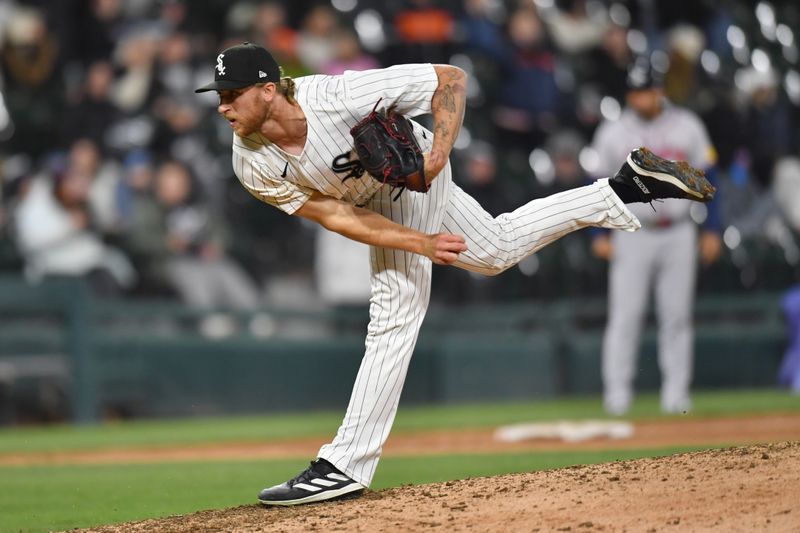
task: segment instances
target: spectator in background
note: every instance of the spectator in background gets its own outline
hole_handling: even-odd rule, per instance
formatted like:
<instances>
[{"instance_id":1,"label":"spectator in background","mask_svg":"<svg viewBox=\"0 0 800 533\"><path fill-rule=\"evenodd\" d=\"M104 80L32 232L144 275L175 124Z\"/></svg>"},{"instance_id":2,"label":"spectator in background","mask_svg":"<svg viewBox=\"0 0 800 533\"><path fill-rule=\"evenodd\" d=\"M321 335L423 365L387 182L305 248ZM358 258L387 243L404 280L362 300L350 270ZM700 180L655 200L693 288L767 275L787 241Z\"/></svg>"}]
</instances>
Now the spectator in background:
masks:
<instances>
[{"instance_id":1,"label":"spectator in background","mask_svg":"<svg viewBox=\"0 0 800 533\"><path fill-rule=\"evenodd\" d=\"M793 231L800 237L800 159L796 156L789 156L778 161L775 168L775 174L773 182L772 193L775 197L778 205Z\"/></svg>"},{"instance_id":2,"label":"spectator in background","mask_svg":"<svg viewBox=\"0 0 800 533\"><path fill-rule=\"evenodd\" d=\"M57 165L47 173L33 177L26 187L14 212L15 238L25 263L24 272L29 280L36 281L53 276L77 277L85 279L95 293L105 296L117 295L134 285L136 275L130 262L120 251L105 244L95 226L90 205L90 192L96 176L95 171L97 165L96 148L87 140L81 140L74 144L62 169Z\"/></svg>"},{"instance_id":3,"label":"spectator in background","mask_svg":"<svg viewBox=\"0 0 800 533\"><path fill-rule=\"evenodd\" d=\"M799 280L797 268L800 264L800 159L796 156L788 156L778 160L775 166L773 181L769 194L777 208L767 220L763 232L766 240L778 246L781 250L785 262L794 268L793 274L790 278L793 283Z\"/></svg>"},{"instance_id":4,"label":"spectator in background","mask_svg":"<svg viewBox=\"0 0 800 533\"><path fill-rule=\"evenodd\" d=\"M335 12L349 22L373 7L384 17L386 48L380 49L380 39L370 42L369 55L359 55L350 28L333 33L335 57L323 66L321 72L371 68L376 57L381 64L454 60L453 52L464 53L456 62L472 73L469 90L470 112L465 126L473 137L484 138L503 151L496 157L502 167L494 187L511 197L531 176L528 156L577 112L581 134L590 137L600 120L600 101L606 95L624 103L626 66L642 34L666 49L672 62L666 89L679 102L698 107L720 152L722 214L741 231L741 237L764 240L765 223L775 209L769 186L775 160L797 148L797 102L786 98L792 68L791 50L763 35L751 6L741 0L717 5L563 0L519 4L492 0L398 0L381 5L359 2L352 11ZM35 161L54 148L66 150L79 138L92 138L107 160L143 147L157 153L157 158L177 157L190 164L200 184L209 189L214 211L236 211L245 221L232 248L239 257L255 254L263 271L289 271L310 258L289 243L286 220L263 224L270 216L243 203L233 205L231 190L221 188L222 178L229 175L228 133L226 125L212 120L214 103L185 96L213 66L220 42L246 39L268 46L288 74L296 77L309 73L298 58L298 28L314 3L246 0L192 3L184 0L71 0L60 2L19 0L5 3L0 54L2 92L14 124L2 131L3 108L0 104L0 158L28 155ZM752 69L742 68L757 47L768 52L774 71L753 84ZM703 38L720 63L716 75L698 68L697 57ZM737 56L727 33L733 24L743 31L749 54ZM791 26L791 2L775 3L776 23ZM545 90L507 72L523 72L544 81ZM575 76L576 106L562 80ZM515 44L510 28L531 26L523 31ZM604 27L603 43L587 49ZM539 103L555 94L556 108ZM540 14L543 23L519 23ZM94 184L91 197L108 188ZM152 36L158 39L154 66ZM523 10L533 11L534 16L517 16ZM103 216L93 218L106 227Z\"/></svg>"},{"instance_id":5,"label":"spectator in background","mask_svg":"<svg viewBox=\"0 0 800 533\"><path fill-rule=\"evenodd\" d=\"M603 117L602 112L604 102L606 109L623 105L627 88L625 82L628 66L633 60L633 54L628 44L628 27L612 23L607 25L600 45L577 57L573 57L571 62L576 80L575 99L575 126L588 136L592 134Z\"/></svg>"},{"instance_id":6,"label":"spectator in background","mask_svg":"<svg viewBox=\"0 0 800 533\"><path fill-rule=\"evenodd\" d=\"M224 188L223 175L211 145L210 133L206 125L202 111L196 100L176 97L171 95L163 95L155 102L154 111L157 121L155 131L148 149L160 160L171 159L178 160L191 169L191 173L199 182L195 185L201 188L200 194L217 212L223 208L218 202L224 201Z\"/></svg>"},{"instance_id":7,"label":"spectator in background","mask_svg":"<svg viewBox=\"0 0 800 533\"><path fill-rule=\"evenodd\" d=\"M298 31L288 25L286 8L281 3L274 1L268 1L260 4L250 22L251 26L247 32L250 36L249 40L273 50L276 58L280 58L285 74L291 76L298 76L310 73L305 65L300 61L298 53Z\"/></svg>"},{"instance_id":8,"label":"spectator in background","mask_svg":"<svg viewBox=\"0 0 800 533\"><path fill-rule=\"evenodd\" d=\"M725 173L720 181L720 216L725 225L734 227L743 241L758 242L775 241L775 237L768 234L767 230L779 210L775 204L782 199L773 194L772 182L776 172L776 163L791 150L793 129L790 124L788 103L781 97L776 71L759 72L751 67L740 71L738 88L739 92L736 96L721 94L715 100L715 108L708 114L712 130L721 140L720 161ZM755 283L756 279L752 276L747 283Z\"/></svg>"},{"instance_id":9,"label":"spectator in background","mask_svg":"<svg viewBox=\"0 0 800 533\"><path fill-rule=\"evenodd\" d=\"M674 103L681 105L692 105L691 99L699 93L699 87L701 82L699 64L700 55L704 49L706 39L701 29L689 24L681 24L670 29L667 36L667 51L669 62L669 69L665 78L664 87L666 96Z\"/></svg>"},{"instance_id":10,"label":"spectator in background","mask_svg":"<svg viewBox=\"0 0 800 533\"><path fill-rule=\"evenodd\" d=\"M556 8L549 10L543 18L554 43L561 52L570 55L575 55L587 52L601 42L609 23L605 10L595 9L592 13L588 8L586 0L560 0L556 2Z\"/></svg>"},{"instance_id":11,"label":"spectator in background","mask_svg":"<svg viewBox=\"0 0 800 533\"><path fill-rule=\"evenodd\" d=\"M22 155L17 155L4 160L0 166L0 270L5 271L21 270L22 264L18 249L13 240L12 215L19 200L19 191L31 169L31 162L29 157Z\"/></svg>"},{"instance_id":12,"label":"spectator in background","mask_svg":"<svg viewBox=\"0 0 800 533\"><path fill-rule=\"evenodd\" d=\"M642 230L629 235L597 233L591 246L597 256L610 261L608 318L602 351L602 373L604 389L604 407L610 414L621 415L627 412L632 403L637 353L651 289L655 291L656 312L658 323L658 360L662 375L661 408L664 413L684 413L691 409L690 388L693 366L693 341L692 316L698 251L703 264L709 264L717 259L721 251L721 240L718 231L716 216L708 216L699 240L697 226L686 203L666 200L657 204L633 206L632 210L642 223ZM714 149L703 124L693 112L673 105L664 98L662 74L644 59L633 64L628 75L627 107L619 120L602 122L595 135L593 145L600 162L595 175L606 175L626 152L639 146L647 146L655 153L668 159L685 160L697 168L712 170L715 162Z\"/></svg>"},{"instance_id":13,"label":"spectator in background","mask_svg":"<svg viewBox=\"0 0 800 533\"><path fill-rule=\"evenodd\" d=\"M490 58L498 68L495 74L498 80L497 102L491 114L498 129L498 142L508 148L521 150L526 154L543 142L549 132L553 131L558 124L559 116L565 109L565 97L559 90L555 79L556 59L543 24L533 6L524 6L516 9L509 17L505 33L491 21L483 18L488 14L479 12L466 21L467 41L473 50Z\"/></svg>"},{"instance_id":14,"label":"spectator in background","mask_svg":"<svg viewBox=\"0 0 800 533\"><path fill-rule=\"evenodd\" d=\"M623 103L627 90L626 83L627 69L634 59L627 40L628 30L625 26L610 24L604 33L601 45L595 48L587 54L587 61L581 63L581 70L579 75L583 84L593 84L600 96L610 96Z\"/></svg>"},{"instance_id":15,"label":"spectator in background","mask_svg":"<svg viewBox=\"0 0 800 533\"><path fill-rule=\"evenodd\" d=\"M63 142L67 146L82 138L90 139L102 152L106 152L106 133L118 116L118 110L111 100L111 89L114 78L112 65L108 61L100 60L90 64L86 72L82 88L77 96L78 100L70 104L61 124L61 130Z\"/></svg>"},{"instance_id":16,"label":"spectator in background","mask_svg":"<svg viewBox=\"0 0 800 533\"><path fill-rule=\"evenodd\" d=\"M324 65L331 61L335 54L335 35L339 26L334 10L328 5L320 4L311 8L304 18L300 30L297 35L296 47L298 57L306 69L313 73L320 73Z\"/></svg>"},{"instance_id":17,"label":"spectator in background","mask_svg":"<svg viewBox=\"0 0 800 533\"><path fill-rule=\"evenodd\" d=\"M129 31L117 45L114 56L117 64L121 71L115 80L111 94L111 98L117 108L123 112L129 114L141 112L151 103L156 89L155 68L155 60L158 49L158 42L152 32L141 30Z\"/></svg>"},{"instance_id":18,"label":"spectator in background","mask_svg":"<svg viewBox=\"0 0 800 533\"><path fill-rule=\"evenodd\" d=\"M157 55L157 68L156 77L159 88L169 94L179 97L193 98L193 81L195 77L195 63L192 51L192 45L189 33L181 31L176 31L165 36L158 46Z\"/></svg>"},{"instance_id":19,"label":"spectator in background","mask_svg":"<svg viewBox=\"0 0 800 533\"><path fill-rule=\"evenodd\" d=\"M556 132L548 138L544 145L544 149L552 163L552 176L548 181L550 186L539 195L548 195L577 187L587 182L587 177L580 163L580 152L586 144L585 139L576 131L569 129L563 129Z\"/></svg>"},{"instance_id":20,"label":"spectator in background","mask_svg":"<svg viewBox=\"0 0 800 533\"><path fill-rule=\"evenodd\" d=\"M119 229L119 214L117 208L116 195L120 180L120 167L114 159L103 157L97 145L91 139L79 139L70 147L69 162L69 172L71 176L80 177L89 187L86 193L86 206L89 210L93 227L104 240L109 240L117 234Z\"/></svg>"},{"instance_id":21,"label":"spectator in background","mask_svg":"<svg viewBox=\"0 0 800 533\"><path fill-rule=\"evenodd\" d=\"M170 284L186 303L197 308L211 311L219 309L254 310L260 305L260 289L241 267L226 254L220 229L209 210L202 203L188 167L176 160L168 160L158 165L155 176L155 197L162 211L163 230L159 233L164 235L165 259L164 270Z\"/></svg>"},{"instance_id":22,"label":"spectator in background","mask_svg":"<svg viewBox=\"0 0 800 533\"><path fill-rule=\"evenodd\" d=\"M365 326L368 315L366 311L371 292L369 280L370 274L369 247L364 244L348 239L335 232L329 231L321 227L315 228L316 236L314 254L314 274L317 293L324 304L335 309L363 311Z\"/></svg>"},{"instance_id":23,"label":"spectator in background","mask_svg":"<svg viewBox=\"0 0 800 533\"><path fill-rule=\"evenodd\" d=\"M103 60L110 60L112 51L123 33L126 21L124 19L121 0L89 0L79 11L79 27L74 34L77 40L76 52L79 58L88 63Z\"/></svg>"},{"instance_id":24,"label":"spectator in background","mask_svg":"<svg viewBox=\"0 0 800 533\"><path fill-rule=\"evenodd\" d=\"M30 154L36 156L41 155L49 147L44 140L53 139L53 130L59 119L64 102L60 63L60 47L55 36L46 25L44 17L40 11L29 7L17 6L12 8L11 14L5 26L5 42L0 43L1 75L0 81L5 101L14 125L14 131L10 139L4 140L4 147L14 152Z\"/></svg>"},{"instance_id":25,"label":"spectator in background","mask_svg":"<svg viewBox=\"0 0 800 533\"><path fill-rule=\"evenodd\" d=\"M165 266L170 252L166 245L166 235L163 219L163 212L155 197L154 190L154 165L151 154L143 150L138 150L127 155L123 162L122 180L117 191L117 202L121 235L121 244L139 274L135 293L144 295L159 294L175 295L169 282Z\"/></svg>"},{"instance_id":26,"label":"spectator in background","mask_svg":"<svg viewBox=\"0 0 800 533\"><path fill-rule=\"evenodd\" d=\"M800 285L794 285L784 295L782 301L782 307L786 321L788 345L779 370L778 382L796 394L800 394ZM796 157L786 157L777 164L774 182L774 194L781 209L792 231L792 242L795 246L793 251L796 265L800 259L797 247L798 238L800 238L800 159Z\"/></svg>"},{"instance_id":27,"label":"spectator in background","mask_svg":"<svg viewBox=\"0 0 800 533\"><path fill-rule=\"evenodd\" d=\"M184 0L162 0L155 3L159 6L158 19L165 27L164 29L169 32L178 32L188 25L189 15L189 7ZM206 8L209 6L202 6Z\"/></svg>"},{"instance_id":28,"label":"spectator in background","mask_svg":"<svg viewBox=\"0 0 800 533\"><path fill-rule=\"evenodd\" d=\"M344 28L339 28L332 37L333 56L321 66L320 73L330 75L342 74L347 70L356 70L360 71L370 69L379 68L380 65L376 59L362 50L358 37L352 30Z\"/></svg>"},{"instance_id":29,"label":"spectator in background","mask_svg":"<svg viewBox=\"0 0 800 533\"><path fill-rule=\"evenodd\" d=\"M774 165L778 158L789 155L795 136L790 120L791 115L788 104L781 90L779 74L773 68L763 72L751 67L742 71L740 79L741 87L747 99L744 115L743 131L745 135L742 149L746 150L750 164L750 171L755 179L765 187L770 186Z\"/></svg>"},{"instance_id":30,"label":"spectator in background","mask_svg":"<svg viewBox=\"0 0 800 533\"><path fill-rule=\"evenodd\" d=\"M453 9L448 9L447 0L407 0L400 2L400 6L394 14L391 26L397 39L389 51L389 63L415 62L446 63L449 55L450 45L454 36L455 23Z\"/></svg>"},{"instance_id":31,"label":"spectator in background","mask_svg":"<svg viewBox=\"0 0 800 533\"><path fill-rule=\"evenodd\" d=\"M253 17L250 37L252 41L265 45L270 44L276 48L276 52L280 50L283 54L296 55L296 46L297 32L288 25L286 10L281 3L274 1L267 1L259 4Z\"/></svg>"}]
</instances>

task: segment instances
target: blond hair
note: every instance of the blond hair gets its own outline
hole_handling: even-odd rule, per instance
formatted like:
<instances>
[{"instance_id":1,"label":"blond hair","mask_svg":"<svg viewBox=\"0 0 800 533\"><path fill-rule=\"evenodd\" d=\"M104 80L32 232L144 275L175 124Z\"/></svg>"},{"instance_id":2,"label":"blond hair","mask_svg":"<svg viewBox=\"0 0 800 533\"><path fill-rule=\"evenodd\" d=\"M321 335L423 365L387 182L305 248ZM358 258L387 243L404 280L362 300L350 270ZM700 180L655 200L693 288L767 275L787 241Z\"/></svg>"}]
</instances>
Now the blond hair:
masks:
<instances>
[{"instance_id":1,"label":"blond hair","mask_svg":"<svg viewBox=\"0 0 800 533\"><path fill-rule=\"evenodd\" d=\"M280 81L276 84L279 93L283 95L290 104L296 104L295 94L296 88L295 81L289 76L285 76L282 67L279 67L280 75Z\"/></svg>"}]
</instances>

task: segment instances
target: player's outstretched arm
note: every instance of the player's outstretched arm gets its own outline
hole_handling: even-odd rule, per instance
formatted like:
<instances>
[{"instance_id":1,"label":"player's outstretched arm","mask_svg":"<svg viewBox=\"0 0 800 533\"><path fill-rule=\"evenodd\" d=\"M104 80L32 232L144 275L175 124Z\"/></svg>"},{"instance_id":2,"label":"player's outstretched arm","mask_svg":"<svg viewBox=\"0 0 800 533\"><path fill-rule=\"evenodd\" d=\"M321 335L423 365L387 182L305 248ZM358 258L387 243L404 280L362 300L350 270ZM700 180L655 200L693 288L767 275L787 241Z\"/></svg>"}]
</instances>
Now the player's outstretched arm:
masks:
<instances>
[{"instance_id":1,"label":"player's outstretched arm","mask_svg":"<svg viewBox=\"0 0 800 533\"><path fill-rule=\"evenodd\" d=\"M467 75L462 69L449 65L433 65L438 78L438 87L433 95L431 103L434 123L433 130L434 136L431 151L425 155L425 170L426 178L429 184L439 174L446 164L453 146L463 122L466 103L466 93Z\"/></svg>"},{"instance_id":2,"label":"player's outstretched arm","mask_svg":"<svg viewBox=\"0 0 800 533\"><path fill-rule=\"evenodd\" d=\"M327 229L338 233L348 238L370 245L406 251L426 256L437 264L451 264L458 259L459 254L467 250L464 237L446 233L426 234L396 223L379 214L315 192L294 214L318 223Z\"/></svg>"}]
</instances>

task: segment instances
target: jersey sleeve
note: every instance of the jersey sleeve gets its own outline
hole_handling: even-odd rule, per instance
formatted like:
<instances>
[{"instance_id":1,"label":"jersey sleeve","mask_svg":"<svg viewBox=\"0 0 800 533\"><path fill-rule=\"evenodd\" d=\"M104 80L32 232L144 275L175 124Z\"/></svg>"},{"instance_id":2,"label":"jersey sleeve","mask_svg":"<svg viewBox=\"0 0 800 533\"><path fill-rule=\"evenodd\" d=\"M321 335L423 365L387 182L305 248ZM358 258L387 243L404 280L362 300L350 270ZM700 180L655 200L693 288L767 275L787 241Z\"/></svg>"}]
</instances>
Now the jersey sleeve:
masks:
<instances>
[{"instance_id":1,"label":"jersey sleeve","mask_svg":"<svg viewBox=\"0 0 800 533\"><path fill-rule=\"evenodd\" d=\"M248 157L234 149L232 161L234 171L241 184L252 196L289 214L293 214L311 197L313 190L277 177L280 170L272 169L263 163Z\"/></svg>"},{"instance_id":2,"label":"jersey sleeve","mask_svg":"<svg viewBox=\"0 0 800 533\"><path fill-rule=\"evenodd\" d=\"M365 116L370 112L378 101L382 99L380 107L384 109L394 105L399 113L410 117L430 113L432 97L438 86L438 78L432 64L403 64L381 69L361 71L346 71L343 75L345 86L345 95L357 116Z\"/></svg>"}]
</instances>

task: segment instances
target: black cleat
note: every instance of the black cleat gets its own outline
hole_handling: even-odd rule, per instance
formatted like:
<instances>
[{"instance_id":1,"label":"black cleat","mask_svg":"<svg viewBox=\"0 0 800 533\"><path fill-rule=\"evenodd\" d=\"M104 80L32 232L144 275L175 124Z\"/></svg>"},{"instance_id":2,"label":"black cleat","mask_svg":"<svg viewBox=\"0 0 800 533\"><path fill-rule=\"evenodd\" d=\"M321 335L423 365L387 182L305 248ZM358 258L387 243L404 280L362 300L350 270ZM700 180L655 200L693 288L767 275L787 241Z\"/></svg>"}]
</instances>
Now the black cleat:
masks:
<instances>
[{"instance_id":1,"label":"black cleat","mask_svg":"<svg viewBox=\"0 0 800 533\"><path fill-rule=\"evenodd\" d=\"M258 497L260 503L264 505L270 505L291 506L334 499L349 495L354 495L367 488L357 482L352 480L325 459L317 459L316 461L312 461L307 469L294 478L284 483L262 490Z\"/></svg>"},{"instance_id":2,"label":"black cleat","mask_svg":"<svg viewBox=\"0 0 800 533\"><path fill-rule=\"evenodd\" d=\"M695 168L685 161L672 161L659 157L646 148L642 147L631 151L626 161L611 181L628 186L635 192L640 201L646 203L658 199L673 198L688 199L701 202L708 202L713 199L716 189L706 178L703 171Z\"/></svg>"}]
</instances>

